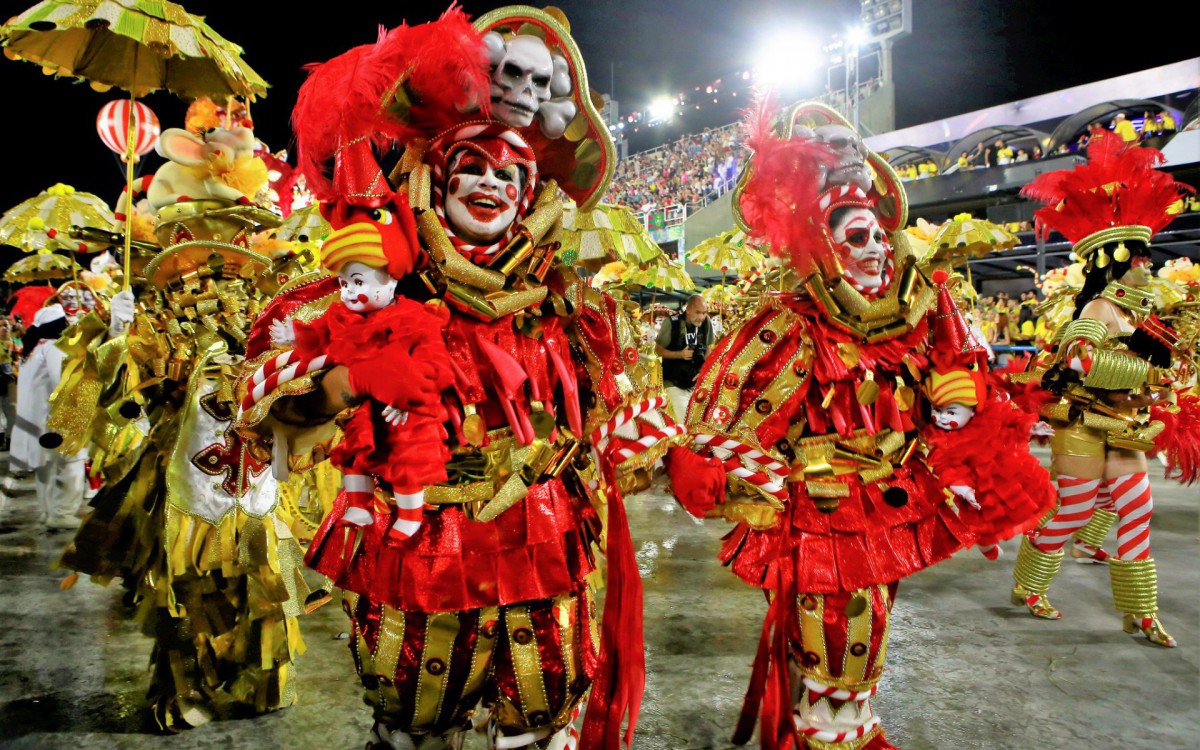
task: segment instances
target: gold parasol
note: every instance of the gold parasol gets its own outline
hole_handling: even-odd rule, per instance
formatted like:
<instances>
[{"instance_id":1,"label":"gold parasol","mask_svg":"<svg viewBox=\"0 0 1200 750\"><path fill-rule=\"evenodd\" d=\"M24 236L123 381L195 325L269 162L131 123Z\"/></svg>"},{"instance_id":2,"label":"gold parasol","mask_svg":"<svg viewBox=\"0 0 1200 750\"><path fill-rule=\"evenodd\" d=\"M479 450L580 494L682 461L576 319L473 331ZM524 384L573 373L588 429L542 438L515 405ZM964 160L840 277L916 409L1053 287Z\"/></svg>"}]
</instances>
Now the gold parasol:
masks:
<instances>
[{"instance_id":1,"label":"gold parasol","mask_svg":"<svg viewBox=\"0 0 1200 750\"><path fill-rule=\"evenodd\" d=\"M669 258L664 254L659 259L643 268L633 268L624 281L627 286L640 287L646 289L683 292L696 290L695 284L684 268L680 263Z\"/></svg>"},{"instance_id":2,"label":"gold parasol","mask_svg":"<svg viewBox=\"0 0 1200 750\"><path fill-rule=\"evenodd\" d=\"M56 254L47 249L41 249L27 257L21 259L8 268L4 275L4 280L24 284L40 281L71 278L83 270L75 261L62 255Z\"/></svg>"},{"instance_id":3,"label":"gold parasol","mask_svg":"<svg viewBox=\"0 0 1200 750\"><path fill-rule=\"evenodd\" d=\"M24 59L39 64L50 74L84 79L100 90L115 87L128 91L135 98L163 88L184 98L242 96L252 100L265 95L268 84L241 59L242 48L218 35L201 17L188 13L180 5L162 0L45 0L8 21L0 30L0 41L10 59Z\"/></svg>"},{"instance_id":4,"label":"gold parasol","mask_svg":"<svg viewBox=\"0 0 1200 750\"><path fill-rule=\"evenodd\" d=\"M86 80L100 92L116 86L129 92L131 100L163 88L185 98L242 96L251 101L266 94L267 83L241 59L242 49L217 34L201 18L166 0L44 0L0 26L0 43L9 59L24 59L42 66L44 73ZM132 204L137 120L129 107L126 165L126 215L133 216ZM130 281L131 234L125 232L125 287Z\"/></svg>"},{"instance_id":5,"label":"gold parasol","mask_svg":"<svg viewBox=\"0 0 1200 750\"><path fill-rule=\"evenodd\" d=\"M103 200L92 194L76 191L73 187L59 183L9 210L0 220L0 243L16 247L28 252L65 248L82 252L93 252L102 249L107 244L77 240L70 237L72 227L88 227L112 233L115 226L115 217Z\"/></svg>"},{"instance_id":6,"label":"gold parasol","mask_svg":"<svg viewBox=\"0 0 1200 750\"><path fill-rule=\"evenodd\" d=\"M318 204L314 202L304 207L291 212L275 232L276 239L303 245L314 243L319 247L332 230L331 226L320 213Z\"/></svg>"},{"instance_id":7,"label":"gold parasol","mask_svg":"<svg viewBox=\"0 0 1200 750\"><path fill-rule=\"evenodd\" d=\"M630 266L645 266L664 254L661 247L653 240L645 226L627 208L602 203L590 211L581 211L573 201L565 201L564 205L562 243L558 256L566 263L592 269L609 262L620 261Z\"/></svg>"},{"instance_id":8,"label":"gold parasol","mask_svg":"<svg viewBox=\"0 0 1200 750\"><path fill-rule=\"evenodd\" d=\"M972 258L979 258L992 252L1008 250L1019 244L1019 238L1003 227L987 220L973 218L970 214L964 213L956 216L939 227L929 242L930 254L926 261L933 263L942 262L954 266Z\"/></svg>"},{"instance_id":9,"label":"gold parasol","mask_svg":"<svg viewBox=\"0 0 1200 750\"><path fill-rule=\"evenodd\" d=\"M765 266L766 259L763 253L747 244L745 232L735 228L702 242L687 253L688 260L707 269L719 270L722 274L722 285L724 285L726 274L732 274L737 277L746 277Z\"/></svg>"}]
</instances>

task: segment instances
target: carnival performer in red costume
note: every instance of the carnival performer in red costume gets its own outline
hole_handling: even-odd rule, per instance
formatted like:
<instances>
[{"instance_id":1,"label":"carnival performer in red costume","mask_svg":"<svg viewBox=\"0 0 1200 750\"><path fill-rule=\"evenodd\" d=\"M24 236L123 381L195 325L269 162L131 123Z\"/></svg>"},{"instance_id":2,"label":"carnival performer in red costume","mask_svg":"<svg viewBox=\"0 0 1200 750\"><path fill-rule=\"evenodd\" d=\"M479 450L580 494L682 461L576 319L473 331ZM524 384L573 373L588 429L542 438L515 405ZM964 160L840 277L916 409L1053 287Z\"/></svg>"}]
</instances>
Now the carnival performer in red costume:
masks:
<instances>
[{"instance_id":1,"label":"carnival performer in red costume","mask_svg":"<svg viewBox=\"0 0 1200 750\"><path fill-rule=\"evenodd\" d=\"M883 670L892 606L900 579L946 558L974 540L971 525L946 501L945 482L933 473L919 450L918 432L926 419L919 388L931 369L930 356L951 344L930 338L930 316L937 294L917 268L902 230L906 217L905 194L890 166L871 151L837 113L820 104L800 104L777 116L765 105L754 117L748 138L753 154L735 196L735 216L748 233L788 263L759 312L723 339L702 370L686 419L692 447L671 449L668 465L676 497L696 515L719 512L739 523L727 537L720 557L741 579L768 592L771 602L735 742L749 742L760 709L763 748L891 749L870 704ZM1009 519L1018 530L1037 523L1035 517Z\"/></svg>"},{"instance_id":2,"label":"carnival performer in red costume","mask_svg":"<svg viewBox=\"0 0 1200 750\"><path fill-rule=\"evenodd\" d=\"M454 10L432 25L399 28L312 69L294 112L301 171L322 202L334 208L407 196L421 244L414 271L398 279L397 299L444 306L449 318L440 336L450 356L415 402L432 393L447 415L445 479L424 488L421 525L407 541L388 533L398 512L386 493L373 497L372 518L353 545L343 519L352 500L343 492L314 542L310 563L333 573L351 622L351 649L375 717L371 748L460 748L463 730L485 710L491 748L573 748L573 720L588 695L580 747L612 749L631 740L644 678L639 581L619 490L638 486L665 449L656 443L683 431L660 412L665 398L639 362L636 327L613 300L589 288L558 256L564 192L586 210L598 201L610 180L615 154L563 15L515 6L492 12L471 25ZM378 360L296 370L263 390L241 417L242 429L280 464L301 471L338 448L335 416L366 398L405 409L413 359L381 354ZM287 317L318 327L336 302L335 279L301 283L278 297L257 322L247 354L255 366L280 356L269 329ZM382 228L335 224L325 249L361 241L388 244ZM608 556L604 623L597 621L592 584L598 551ZM388 179L375 159L389 147L403 150Z\"/></svg>"},{"instance_id":3,"label":"carnival performer in red costume","mask_svg":"<svg viewBox=\"0 0 1200 750\"><path fill-rule=\"evenodd\" d=\"M926 462L956 499L960 517L974 532L980 552L991 561L999 558L1002 552L998 544L1029 528L1029 518L1041 518L1055 508L1056 496L1047 471L1027 449L1031 434L1045 433L1037 415L1018 410L1004 389L990 382L985 351L974 341L945 285L946 272L938 269L931 278L940 287L934 326L935 352L931 355L932 367L922 389L929 403L931 420L920 431L926 447ZM981 454L980 445L990 445L992 449Z\"/></svg>"}]
</instances>

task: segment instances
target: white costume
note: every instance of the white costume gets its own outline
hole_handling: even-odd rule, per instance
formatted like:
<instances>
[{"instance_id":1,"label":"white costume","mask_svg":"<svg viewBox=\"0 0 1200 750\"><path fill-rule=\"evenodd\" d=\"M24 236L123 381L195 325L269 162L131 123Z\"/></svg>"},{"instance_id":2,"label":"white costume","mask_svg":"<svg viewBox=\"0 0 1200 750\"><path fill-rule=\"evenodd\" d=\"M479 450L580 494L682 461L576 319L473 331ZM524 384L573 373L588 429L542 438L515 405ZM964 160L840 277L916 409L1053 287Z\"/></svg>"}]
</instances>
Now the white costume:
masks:
<instances>
[{"instance_id":1,"label":"white costume","mask_svg":"<svg viewBox=\"0 0 1200 750\"><path fill-rule=\"evenodd\" d=\"M11 458L15 471L34 472L40 518L43 523L53 528L73 528L80 524L75 514L82 504L85 486L84 468L85 452L69 457L41 446L39 439L44 432L49 410L49 399L59 382L65 355L56 345L56 339L44 339L37 344L21 366L17 382L17 416L11 444ZM45 325L66 317L62 305L54 304L39 310L33 321L34 326Z\"/></svg>"}]
</instances>

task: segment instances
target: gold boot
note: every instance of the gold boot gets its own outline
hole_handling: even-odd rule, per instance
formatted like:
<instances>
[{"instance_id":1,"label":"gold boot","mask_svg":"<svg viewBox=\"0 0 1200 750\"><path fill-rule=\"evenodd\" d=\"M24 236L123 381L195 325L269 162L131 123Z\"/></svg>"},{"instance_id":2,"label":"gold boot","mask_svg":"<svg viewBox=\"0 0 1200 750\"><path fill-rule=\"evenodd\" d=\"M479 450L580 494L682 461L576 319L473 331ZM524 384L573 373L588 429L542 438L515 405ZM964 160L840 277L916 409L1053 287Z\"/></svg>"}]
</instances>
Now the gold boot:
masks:
<instances>
[{"instance_id":1,"label":"gold boot","mask_svg":"<svg viewBox=\"0 0 1200 750\"><path fill-rule=\"evenodd\" d=\"M1012 600L1014 604L1024 604L1032 615L1045 619L1060 619L1062 615L1048 601L1046 594L1053 579L1060 570L1065 552L1061 549L1051 553L1045 553L1035 547L1027 536L1023 536L1014 569L1014 586L1012 590Z\"/></svg>"},{"instance_id":2,"label":"gold boot","mask_svg":"<svg viewBox=\"0 0 1200 750\"><path fill-rule=\"evenodd\" d=\"M1140 631L1150 642L1169 648L1177 647L1177 642L1163 627L1157 615L1157 574L1155 561L1151 558L1129 561L1111 558L1109 564L1115 608L1124 613L1123 628L1126 633L1132 634Z\"/></svg>"},{"instance_id":3,"label":"gold boot","mask_svg":"<svg viewBox=\"0 0 1200 750\"><path fill-rule=\"evenodd\" d=\"M1111 511L1096 509L1086 525L1073 534L1073 543L1069 551L1069 555L1075 562L1083 564L1106 564L1110 556L1103 549L1103 544L1108 533L1117 520L1117 514Z\"/></svg>"}]
</instances>

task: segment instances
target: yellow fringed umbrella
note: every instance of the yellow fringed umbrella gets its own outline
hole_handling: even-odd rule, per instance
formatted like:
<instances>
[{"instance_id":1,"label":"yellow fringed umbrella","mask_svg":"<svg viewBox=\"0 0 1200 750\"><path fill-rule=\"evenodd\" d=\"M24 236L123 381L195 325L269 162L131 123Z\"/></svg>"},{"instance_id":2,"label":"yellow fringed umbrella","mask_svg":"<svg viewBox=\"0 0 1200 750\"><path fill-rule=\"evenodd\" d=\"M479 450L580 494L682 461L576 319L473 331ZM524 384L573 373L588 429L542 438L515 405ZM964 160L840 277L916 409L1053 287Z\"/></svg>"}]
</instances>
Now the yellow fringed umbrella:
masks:
<instances>
[{"instance_id":1,"label":"yellow fringed umbrella","mask_svg":"<svg viewBox=\"0 0 1200 750\"><path fill-rule=\"evenodd\" d=\"M115 217L105 202L93 194L76 191L73 187L60 183L21 203L6 212L0 220L0 243L17 247L27 252L65 248L86 252L102 250L106 243L91 243L69 238L71 226L86 227L111 232L115 229Z\"/></svg>"},{"instance_id":2,"label":"yellow fringed umbrella","mask_svg":"<svg viewBox=\"0 0 1200 750\"><path fill-rule=\"evenodd\" d=\"M276 239L306 245L310 243L320 245L332 230L331 226L320 213L319 204L313 203L303 208L292 211L275 232Z\"/></svg>"},{"instance_id":3,"label":"yellow fringed umbrella","mask_svg":"<svg viewBox=\"0 0 1200 750\"><path fill-rule=\"evenodd\" d=\"M6 281L25 284L40 281L71 278L83 270L75 261L46 249L42 249L16 262L6 270L4 277Z\"/></svg>"},{"instance_id":4,"label":"yellow fringed umbrella","mask_svg":"<svg viewBox=\"0 0 1200 750\"><path fill-rule=\"evenodd\" d=\"M702 242L686 253L688 260L707 269L719 270L722 274L722 285L724 285L726 273L738 277L744 277L765 266L766 259L763 253L747 244L745 233L739 229L732 229Z\"/></svg>"},{"instance_id":5,"label":"yellow fringed umbrella","mask_svg":"<svg viewBox=\"0 0 1200 750\"><path fill-rule=\"evenodd\" d=\"M104 91L114 87L129 91L131 101L161 88L186 98L243 96L250 101L266 95L267 83L241 59L242 48L220 36L199 17L189 13L179 5L165 0L44 0L0 26L0 44L8 58L40 64L45 74L87 80L95 90ZM125 215L133 215L132 203L137 121L132 105L127 119L126 190L130 204L123 207ZM131 233L125 232L125 285L130 282Z\"/></svg>"},{"instance_id":6,"label":"yellow fringed umbrella","mask_svg":"<svg viewBox=\"0 0 1200 750\"><path fill-rule=\"evenodd\" d=\"M1009 250L1019 244L1020 239L1003 227L987 220L974 218L965 213L956 215L953 219L940 226L929 241L930 255L927 259L933 263L944 262L952 265L957 265L969 259L981 257L995 251Z\"/></svg>"},{"instance_id":7,"label":"yellow fringed umbrella","mask_svg":"<svg viewBox=\"0 0 1200 750\"><path fill-rule=\"evenodd\" d=\"M628 285L664 291L676 291L681 292L692 291L696 289L694 282L680 263L670 259L663 255L660 261L651 264L644 268L634 270L625 281Z\"/></svg>"},{"instance_id":8,"label":"yellow fringed umbrella","mask_svg":"<svg viewBox=\"0 0 1200 750\"><path fill-rule=\"evenodd\" d=\"M9 59L24 59L42 66L47 73L86 80L99 90L115 87L128 91L135 98L165 88L183 98L242 96L252 100L265 95L268 84L241 59L242 48L218 35L201 17L191 14L179 5L165 0L44 0L8 21L0 30L0 41Z\"/></svg>"},{"instance_id":9,"label":"yellow fringed umbrella","mask_svg":"<svg viewBox=\"0 0 1200 750\"><path fill-rule=\"evenodd\" d=\"M671 260L664 254L656 261L643 268L616 261L606 264L589 281L593 287L607 292L636 290L643 289L665 291L694 291L695 284L679 262Z\"/></svg>"},{"instance_id":10,"label":"yellow fringed umbrella","mask_svg":"<svg viewBox=\"0 0 1200 750\"><path fill-rule=\"evenodd\" d=\"M614 261L619 261L629 266L644 267L663 255L663 250L653 239L644 225L627 208L602 203L590 211L580 211L573 201L564 205L562 241L559 257L569 265L580 265L586 268L595 268Z\"/></svg>"}]
</instances>

